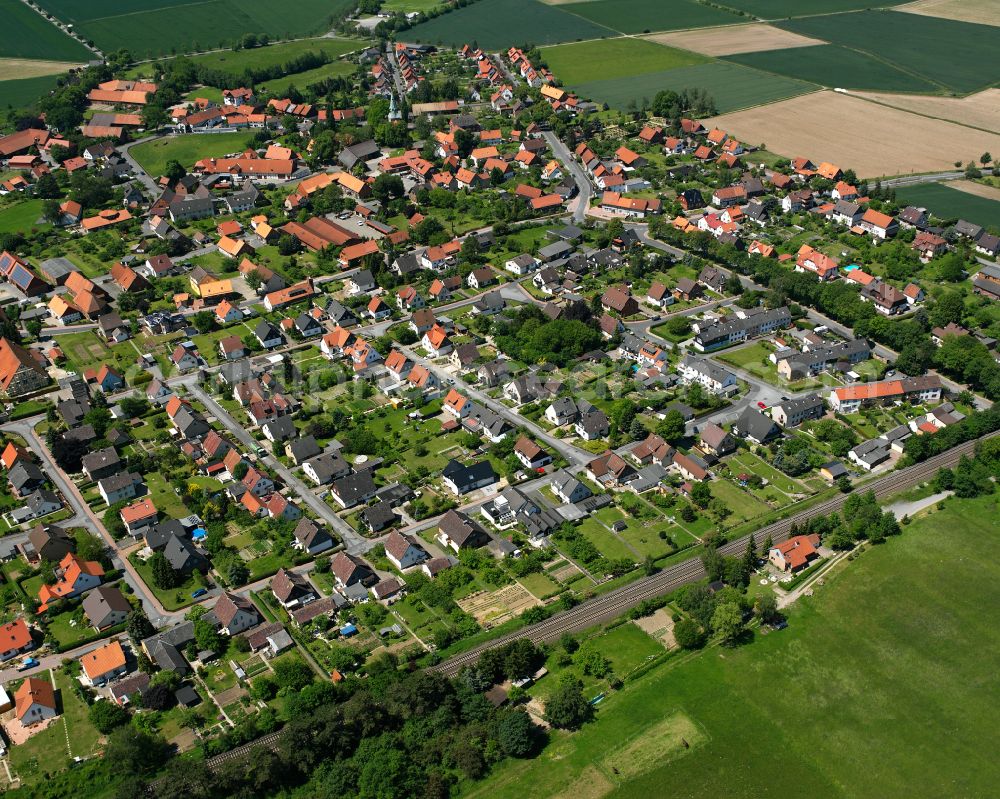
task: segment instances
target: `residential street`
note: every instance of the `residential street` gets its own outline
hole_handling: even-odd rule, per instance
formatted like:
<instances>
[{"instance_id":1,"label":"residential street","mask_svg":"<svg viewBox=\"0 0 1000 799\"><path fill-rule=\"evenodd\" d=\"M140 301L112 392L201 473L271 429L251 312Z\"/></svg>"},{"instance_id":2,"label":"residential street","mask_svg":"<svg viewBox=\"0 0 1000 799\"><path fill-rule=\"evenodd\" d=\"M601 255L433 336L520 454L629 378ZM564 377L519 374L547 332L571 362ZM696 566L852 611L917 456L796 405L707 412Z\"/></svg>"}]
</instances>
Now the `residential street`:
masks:
<instances>
[{"instance_id":1,"label":"residential street","mask_svg":"<svg viewBox=\"0 0 1000 799\"><path fill-rule=\"evenodd\" d=\"M151 592L147 591L145 584L134 568L123 555L118 543L107 531L102 522L85 501L78 488L56 464L43 439L38 436L33 427L41 418L37 417L33 420L23 420L6 424L1 429L15 433L25 438L32 450L41 458L47 473L76 513L72 518L60 523L64 527L82 526L102 538L112 553L112 566L123 571L123 578L141 601L151 622L158 627L176 615L166 610Z\"/></svg>"},{"instance_id":2,"label":"residential street","mask_svg":"<svg viewBox=\"0 0 1000 799\"><path fill-rule=\"evenodd\" d=\"M361 536L328 505L316 496L311 489L271 455L261 457L262 463L279 476L284 483L295 490L312 511L331 526L343 540L347 550L353 554L361 554L373 546L373 542ZM249 432L197 384L197 378L193 378L190 383L186 383L189 390L229 431L239 441L252 451L259 444Z\"/></svg>"},{"instance_id":3,"label":"residential street","mask_svg":"<svg viewBox=\"0 0 1000 799\"><path fill-rule=\"evenodd\" d=\"M466 384L459 385L457 379L450 373L432 361L418 354L410 347L399 346L398 348L414 362L424 366L437 375L443 386L452 386L458 388L461 392L482 405L492 410L515 427L524 427L553 450L557 451L574 467L583 465L595 457L590 453L553 436L534 423L522 417L514 411L481 391Z\"/></svg>"},{"instance_id":4,"label":"residential street","mask_svg":"<svg viewBox=\"0 0 1000 799\"><path fill-rule=\"evenodd\" d=\"M553 131L543 131L542 135L557 159L563 163L564 167L575 182L578 192L576 197L571 201L570 206L573 221L578 224L584 221L594 191L589 179L568 148Z\"/></svg>"}]
</instances>

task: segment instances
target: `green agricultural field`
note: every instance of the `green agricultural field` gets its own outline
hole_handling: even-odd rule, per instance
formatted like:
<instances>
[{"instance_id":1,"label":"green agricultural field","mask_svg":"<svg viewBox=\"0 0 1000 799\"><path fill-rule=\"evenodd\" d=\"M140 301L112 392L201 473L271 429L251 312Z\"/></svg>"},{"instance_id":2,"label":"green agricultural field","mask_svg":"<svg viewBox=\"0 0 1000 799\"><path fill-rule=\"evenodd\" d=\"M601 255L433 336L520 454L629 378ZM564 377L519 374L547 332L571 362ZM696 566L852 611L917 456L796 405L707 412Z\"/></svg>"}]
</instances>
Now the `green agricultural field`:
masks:
<instances>
[{"instance_id":1,"label":"green agricultural field","mask_svg":"<svg viewBox=\"0 0 1000 799\"><path fill-rule=\"evenodd\" d=\"M34 228L43 229L51 227L49 223L36 224L41 217L43 200L32 199L14 203L0 208L0 233L20 232L27 233Z\"/></svg>"},{"instance_id":2,"label":"green agricultural field","mask_svg":"<svg viewBox=\"0 0 1000 799\"><path fill-rule=\"evenodd\" d=\"M557 6L550 6L536 0L478 0L476 2L418 25L406 32L405 37L407 41L458 46L474 42L484 49L494 50L527 43L541 45L613 36L614 31L562 10Z\"/></svg>"},{"instance_id":3,"label":"green agricultural field","mask_svg":"<svg viewBox=\"0 0 1000 799\"><path fill-rule=\"evenodd\" d=\"M561 9L588 19L600 25L629 34L674 30L734 24L743 20L734 14L716 7L702 4L691 0L590 0L557 6Z\"/></svg>"},{"instance_id":4,"label":"green agricultural field","mask_svg":"<svg viewBox=\"0 0 1000 799\"><path fill-rule=\"evenodd\" d=\"M29 58L84 63L94 57L92 53L20 0L0 0L0 20L4 21L0 29L0 57Z\"/></svg>"},{"instance_id":5,"label":"green agricultural field","mask_svg":"<svg viewBox=\"0 0 1000 799\"><path fill-rule=\"evenodd\" d=\"M912 205L924 207L943 219L962 218L980 225L1000 228L1000 202L954 189L944 184L929 183L898 188L896 191L897 199L901 206Z\"/></svg>"},{"instance_id":6,"label":"green agricultural field","mask_svg":"<svg viewBox=\"0 0 1000 799\"><path fill-rule=\"evenodd\" d=\"M296 3L276 4L263 0L209 0L205 2L176 4L166 8L152 0L133 0L125 6L109 2L102 10L88 12L77 24L77 29L107 51L124 47L139 57L153 57L225 47L246 33L266 33L273 38L285 39L327 31L332 19L354 5L351 0L300 0ZM48 5L60 18L71 20L80 4L58 0L49 0Z\"/></svg>"},{"instance_id":7,"label":"green agricultural field","mask_svg":"<svg viewBox=\"0 0 1000 799\"><path fill-rule=\"evenodd\" d=\"M273 96L281 97L286 95L291 85L302 91L309 85L331 78L340 77L351 74L355 70L355 65L349 62L335 61L314 69L290 75L260 84L260 88L268 90Z\"/></svg>"},{"instance_id":8,"label":"green agricultural field","mask_svg":"<svg viewBox=\"0 0 1000 799\"><path fill-rule=\"evenodd\" d=\"M1000 700L993 689L993 654L1000 649L1000 633L984 609L1000 603L1000 563L966 556L1000 535L997 497L961 501L949 500L946 509L904 527L902 536L864 553L858 561L839 567L813 597L801 599L790 611L790 627L734 649L711 648L698 655L669 662L607 697L598 707L596 721L575 734L556 733L539 758L502 764L490 779L467 790L467 796L501 799L525 796L639 797L882 796L934 797L992 795L997 771L984 741L992 740ZM680 729L690 749L670 734Z\"/></svg>"},{"instance_id":9,"label":"green agricultural field","mask_svg":"<svg viewBox=\"0 0 1000 799\"><path fill-rule=\"evenodd\" d=\"M811 81L827 86L866 90L933 93L937 87L915 75L896 68L879 59L858 51L835 45L816 45L812 46L739 54L727 56L726 60L768 72Z\"/></svg>"},{"instance_id":10,"label":"green agricultural field","mask_svg":"<svg viewBox=\"0 0 1000 799\"><path fill-rule=\"evenodd\" d=\"M963 93L976 91L1000 82L1000 50L997 29L993 26L968 23L928 16L888 11L863 11L778 22L779 27L801 34L862 51L939 84L944 88Z\"/></svg>"},{"instance_id":11,"label":"green agricultural field","mask_svg":"<svg viewBox=\"0 0 1000 799\"><path fill-rule=\"evenodd\" d=\"M817 14L825 14L871 8L871 0L726 0L721 4L739 11L743 11L763 19L776 19L792 17L802 17ZM901 4L908 0L885 0L877 4L882 8Z\"/></svg>"},{"instance_id":12,"label":"green agricultural field","mask_svg":"<svg viewBox=\"0 0 1000 799\"><path fill-rule=\"evenodd\" d=\"M720 114L789 98L810 92L817 88L814 84L780 76L767 74L741 65L722 62L713 62L669 70L607 80L597 80L572 86L581 97L623 108L631 101L641 104L642 100L651 100L659 90L669 89L676 91L699 88L704 89L712 96Z\"/></svg>"},{"instance_id":13,"label":"green agricultural field","mask_svg":"<svg viewBox=\"0 0 1000 799\"><path fill-rule=\"evenodd\" d=\"M414 12L427 12L436 8L442 5L441 0L388 0L381 4L381 10L387 12L409 13Z\"/></svg>"},{"instance_id":14,"label":"green agricultural field","mask_svg":"<svg viewBox=\"0 0 1000 799\"><path fill-rule=\"evenodd\" d=\"M190 57L191 61L196 64L237 74L249 68L261 69L282 65L307 53L325 53L333 59L363 47L364 43L356 40L324 38L313 38L275 44L265 47L234 51L230 50Z\"/></svg>"},{"instance_id":15,"label":"green agricultural field","mask_svg":"<svg viewBox=\"0 0 1000 799\"><path fill-rule=\"evenodd\" d=\"M148 142L133 147L130 152L148 174L156 176L163 174L169 160L176 159L184 166L190 168L197 161L206 158L223 156L229 153L241 151L245 148L250 136L249 132L227 133L177 136Z\"/></svg>"},{"instance_id":16,"label":"green agricultural field","mask_svg":"<svg viewBox=\"0 0 1000 799\"><path fill-rule=\"evenodd\" d=\"M542 56L549 68L561 83L572 86L593 81L630 77L644 73L657 72L708 62L706 58L692 53L640 39L628 38L618 38L560 45L542 49Z\"/></svg>"},{"instance_id":17,"label":"green agricultural field","mask_svg":"<svg viewBox=\"0 0 1000 799\"><path fill-rule=\"evenodd\" d=\"M32 106L38 99L56 87L59 75L44 75L35 77L0 81L0 108L12 107L19 108Z\"/></svg>"}]
</instances>

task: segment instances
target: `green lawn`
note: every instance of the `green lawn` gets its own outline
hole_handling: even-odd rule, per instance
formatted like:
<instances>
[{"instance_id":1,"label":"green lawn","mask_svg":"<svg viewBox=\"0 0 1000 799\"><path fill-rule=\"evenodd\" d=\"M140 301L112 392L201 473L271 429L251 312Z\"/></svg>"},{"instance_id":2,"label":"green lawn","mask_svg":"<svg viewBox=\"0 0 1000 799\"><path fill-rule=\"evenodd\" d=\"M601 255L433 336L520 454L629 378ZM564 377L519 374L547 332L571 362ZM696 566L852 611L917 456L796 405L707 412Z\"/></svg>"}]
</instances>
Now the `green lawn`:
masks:
<instances>
[{"instance_id":1,"label":"green lawn","mask_svg":"<svg viewBox=\"0 0 1000 799\"><path fill-rule=\"evenodd\" d=\"M169 137L140 144L129 151L149 175L158 176L165 172L167 161L174 159L186 167L190 168L199 160L212 157L221 157L229 153L239 152L244 149L251 136L245 132L200 135L194 134Z\"/></svg>"},{"instance_id":2,"label":"green lawn","mask_svg":"<svg viewBox=\"0 0 1000 799\"><path fill-rule=\"evenodd\" d=\"M16 202L0 207L0 233L8 233L19 232L27 235L32 229L44 230L52 227L49 223L44 222L36 224L42 215L43 200L37 199L32 199Z\"/></svg>"},{"instance_id":3,"label":"green lawn","mask_svg":"<svg viewBox=\"0 0 1000 799\"><path fill-rule=\"evenodd\" d=\"M542 573L535 573L517 579L527 590L540 599L544 599L556 595L562 590L562 586L553 579Z\"/></svg>"},{"instance_id":4,"label":"green lawn","mask_svg":"<svg viewBox=\"0 0 1000 799\"><path fill-rule=\"evenodd\" d=\"M159 600L167 610L174 611L189 606L195 601L191 596L192 592L203 586L204 580L198 576L191 576L179 587L172 589L161 589L155 586L152 579L152 572L147 564L133 555L128 558L147 587Z\"/></svg>"},{"instance_id":5,"label":"green lawn","mask_svg":"<svg viewBox=\"0 0 1000 799\"><path fill-rule=\"evenodd\" d=\"M651 72L655 72L707 62L706 58L689 52L639 39L619 38L546 47L542 51L542 56L555 76L565 85L574 85L591 81L625 77ZM603 5L604 0L582 4L588 6Z\"/></svg>"},{"instance_id":6,"label":"green lawn","mask_svg":"<svg viewBox=\"0 0 1000 799\"><path fill-rule=\"evenodd\" d=\"M558 733L536 760L504 763L489 780L465 792L472 797L552 796L625 797L895 796L924 797L993 795L996 769L985 741L992 740L998 704L994 683L993 654L1000 650L1000 633L984 609L1000 602L1000 563L966 556L999 534L996 497L961 502L950 500L945 511L912 522L898 539L868 550L857 562L840 567L811 598L803 598L790 611L790 627L735 649L714 648L664 664L605 700L598 708L597 721L575 734ZM681 729L691 748L685 749L671 733Z\"/></svg>"},{"instance_id":7,"label":"green lawn","mask_svg":"<svg viewBox=\"0 0 1000 799\"><path fill-rule=\"evenodd\" d=\"M74 757L86 758L94 753L98 743L99 735L88 719L89 708L72 689L71 678L62 671L56 671L57 698L61 711L61 717L23 744L11 748L9 756L11 768L22 780L24 785L30 785L46 778L48 773L60 770L69 764L70 750ZM49 675L46 671L37 676L48 681Z\"/></svg>"}]
</instances>

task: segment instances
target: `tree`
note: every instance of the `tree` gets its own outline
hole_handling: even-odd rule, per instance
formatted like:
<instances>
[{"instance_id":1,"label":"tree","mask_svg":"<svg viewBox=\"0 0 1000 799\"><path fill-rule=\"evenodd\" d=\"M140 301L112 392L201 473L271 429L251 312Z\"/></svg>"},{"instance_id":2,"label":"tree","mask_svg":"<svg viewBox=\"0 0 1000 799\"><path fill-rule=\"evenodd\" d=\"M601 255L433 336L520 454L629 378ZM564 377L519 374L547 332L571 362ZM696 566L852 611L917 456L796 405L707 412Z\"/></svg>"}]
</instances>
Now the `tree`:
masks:
<instances>
[{"instance_id":1,"label":"tree","mask_svg":"<svg viewBox=\"0 0 1000 799\"><path fill-rule=\"evenodd\" d=\"M688 618L683 618L674 625L673 631L675 640L682 648L690 650L699 648L704 645L706 638L705 634L701 627L693 620Z\"/></svg>"},{"instance_id":2,"label":"tree","mask_svg":"<svg viewBox=\"0 0 1000 799\"><path fill-rule=\"evenodd\" d=\"M171 185L174 184L185 176L187 172L184 166L176 159L171 159L167 161L164 172L165 177L167 177Z\"/></svg>"},{"instance_id":3,"label":"tree","mask_svg":"<svg viewBox=\"0 0 1000 799\"><path fill-rule=\"evenodd\" d=\"M576 730L593 717L593 709L583 695L581 682L568 674L545 703L545 718L554 728Z\"/></svg>"},{"instance_id":4,"label":"tree","mask_svg":"<svg viewBox=\"0 0 1000 799\"><path fill-rule=\"evenodd\" d=\"M215 327L216 317L214 313L210 311L204 310L198 312L192 316L191 320L194 327L203 335L212 331Z\"/></svg>"},{"instance_id":5,"label":"tree","mask_svg":"<svg viewBox=\"0 0 1000 799\"><path fill-rule=\"evenodd\" d=\"M530 717L524 710L516 709L504 713L497 724L497 739L501 749L508 757L525 757L529 755L534 747L536 728Z\"/></svg>"},{"instance_id":6,"label":"tree","mask_svg":"<svg viewBox=\"0 0 1000 799\"><path fill-rule=\"evenodd\" d=\"M984 168L990 164L993 159L991 153L987 151L983 153L980 157L980 162Z\"/></svg>"},{"instance_id":7,"label":"tree","mask_svg":"<svg viewBox=\"0 0 1000 799\"><path fill-rule=\"evenodd\" d=\"M110 734L104 752L107 762L114 763L117 769L123 774L147 775L154 772L164 764L170 755L171 750L162 738L150 735L132 726L115 728Z\"/></svg>"},{"instance_id":8,"label":"tree","mask_svg":"<svg viewBox=\"0 0 1000 799\"><path fill-rule=\"evenodd\" d=\"M735 272L731 272L725 283L725 293L732 295L741 295L744 291L743 285L737 273Z\"/></svg>"},{"instance_id":9,"label":"tree","mask_svg":"<svg viewBox=\"0 0 1000 799\"><path fill-rule=\"evenodd\" d=\"M780 617L777 605L777 600L773 593L765 593L759 595L755 601L754 608L755 615L764 623L769 623L774 621Z\"/></svg>"},{"instance_id":10,"label":"tree","mask_svg":"<svg viewBox=\"0 0 1000 799\"><path fill-rule=\"evenodd\" d=\"M39 177L35 184L35 195L42 199L55 199L61 196L61 192L58 184L54 177L51 173L46 172Z\"/></svg>"},{"instance_id":11,"label":"tree","mask_svg":"<svg viewBox=\"0 0 1000 799\"><path fill-rule=\"evenodd\" d=\"M111 701L99 701L90 706L88 714L90 722L103 734L108 734L116 728L128 723L130 715L126 709Z\"/></svg>"},{"instance_id":12,"label":"tree","mask_svg":"<svg viewBox=\"0 0 1000 799\"><path fill-rule=\"evenodd\" d=\"M314 674L311 668L303 661L299 659L291 660L278 660L273 663L274 677L280 688L288 688L297 692L313 682Z\"/></svg>"},{"instance_id":13,"label":"tree","mask_svg":"<svg viewBox=\"0 0 1000 799\"><path fill-rule=\"evenodd\" d=\"M712 630L726 644L733 644L744 632L743 614L738 604L732 600L718 603L713 613L711 621Z\"/></svg>"},{"instance_id":14,"label":"tree","mask_svg":"<svg viewBox=\"0 0 1000 799\"><path fill-rule=\"evenodd\" d=\"M149 637L155 634L156 631L144 612L140 609L134 609L128 616L126 622L126 630L132 641L136 644Z\"/></svg>"},{"instance_id":15,"label":"tree","mask_svg":"<svg viewBox=\"0 0 1000 799\"><path fill-rule=\"evenodd\" d=\"M151 684L142 694L142 707L152 710L163 711L173 708L175 701L175 697L173 692L168 686L161 684Z\"/></svg>"},{"instance_id":16,"label":"tree","mask_svg":"<svg viewBox=\"0 0 1000 799\"><path fill-rule=\"evenodd\" d=\"M632 421L629 427L629 437L634 441L638 441L643 439L648 435L648 431L642 421L637 417L632 420Z\"/></svg>"},{"instance_id":17,"label":"tree","mask_svg":"<svg viewBox=\"0 0 1000 799\"><path fill-rule=\"evenodd\" d=\"M387 174L380 174L375 180L372 185L372 196L385 206L391 200L402 196L405 191L401 178L395 175Z\"/></svg>"},{"instance_id":18,"label":"tree","mask_svg":"<svg viewBox=\"0 0 1000 799\"><path fill-rule=\"evenodd\" d=\"M278 244L278 251L280 255L289 256L299 252L301 245L297 237L290 234L283 234L280 238Z\"/></svg>"},{"instance_id":19,"label":"tree","mask_svg":"<svg viewBox=\"0 0 1000 799\"><path fill-rule=\"evenodd\" d=\"M686 424L682 414L677 409L671 409L666 412L663 419L657 424L656 433L666 441L671 442L675 442L684 437L686 428Z\"/></svg>"},{"instance_id":20,"label":"tree","mask_svg":"<svg viewBox=\"0 0 1000 799\"><path fill-rule=\"evenodd\" d=\"M706 482L698 482L693 485L689 496L694 504L703 509L707 507L712 498L711 490Z\"/></svg>"},{"instance_id":21,"label":"tree","mask_svg":"<svg viewBox=\"0 0 1000 799\"><path fill-rule=\"evenodd\" d=\"M156 552L148 559L147 564L150 568L154 585L161 589L168 589L175 588L181 584L183 580L180 572L173 568L165 556L162 552Z\"/></svg>"},{"instance_id":22,"label":"tree","mask_svg":"<svg viewBox=\"0 0 1000 799\"><path fill-rule=\"evenodd\" d=\"M194 627L195 641L200 650L207 650L219 653L223 647L223 641L222 637L210 623L203 618L199 618L194 623Z\"/></svg>"}]
</instances>

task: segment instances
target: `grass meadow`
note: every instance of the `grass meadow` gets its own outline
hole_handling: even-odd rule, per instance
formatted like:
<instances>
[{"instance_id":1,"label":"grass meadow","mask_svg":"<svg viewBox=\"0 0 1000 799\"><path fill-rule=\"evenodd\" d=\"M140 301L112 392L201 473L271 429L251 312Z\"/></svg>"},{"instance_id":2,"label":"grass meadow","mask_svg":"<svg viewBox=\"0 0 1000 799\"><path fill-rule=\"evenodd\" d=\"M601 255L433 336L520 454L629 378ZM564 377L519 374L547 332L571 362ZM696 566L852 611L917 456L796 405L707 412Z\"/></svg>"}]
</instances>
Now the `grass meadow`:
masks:
<instances>
[{"instance_id":1,"label":"grass meadow","mask_svg":"<svg viewBox=\"0 0 1000 799\"><path fill-rule=\"evenodd\" d=\"M32 106L40 97L56 87L59 75L44 75L35 77L0 81L0 108L12 107L17 108Z\"/></svg>"},{"instance_id":2,"label":"grass meadow","mask_svg":"<svg viewBox=\"0 0 1000 799\"><path fill-rule=\"evenodd\" d=\"M592 81L628 77L651 72L657 72L708 62L706 58L689 52L634 38L617 38L559 45L542 49L542 56L555 76L565 85L575 85Z\"/></svg>"},{"instance_id":3,"label":"grass meadow","mask_svg":"<svg viewBox=\"0 0 1000 799\"><path fill-rule=\"evenodd\" d=\"M198 160L211 157L220 157L230 153L243 151L251 135L246 132L191 135L165 138L140 144L131 149L131 154L150 175L162 175L169 160L175 159L189 169Z\"/></svg>"},{"instance_id":4,"label":"grass meadow","mask_svg":"<svg viewBox=\"0 0 1000 799\"><path fill-rule=\"evenodd\" d=\"M866 552L855 562L841 566L814 594L791 607L789 628L734 649L713 648L675 658L607 697L598 707L596 721L575 734L556 732L539 758L503 764L489 780L466 791L473 797L569 796L604 797L914 796L919 797L991 795L997 771L989 748L1000 698L994 686L993 663L1000 650L1000 633L982 609L1000 602L1000 566L994 559L969 557L1000 534L996 517L1000 501L992 496L968 501L949 500L945 510L913 521L898 538Z\"/></svg>"}]
</instances>

